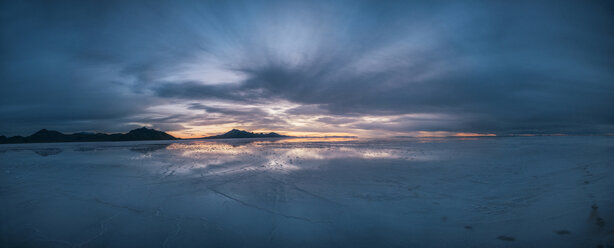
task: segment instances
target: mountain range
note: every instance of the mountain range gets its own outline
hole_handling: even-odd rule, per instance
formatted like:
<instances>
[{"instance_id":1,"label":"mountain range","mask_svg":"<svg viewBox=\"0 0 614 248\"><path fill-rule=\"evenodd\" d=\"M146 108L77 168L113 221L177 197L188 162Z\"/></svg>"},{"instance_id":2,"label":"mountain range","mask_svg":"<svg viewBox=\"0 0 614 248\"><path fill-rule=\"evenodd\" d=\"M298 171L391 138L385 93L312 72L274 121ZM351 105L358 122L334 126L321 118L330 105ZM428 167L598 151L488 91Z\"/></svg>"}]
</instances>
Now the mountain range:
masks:
<instances>
[{"instance_id":1,"label":"mountain range","mask_svg":"<svg viewBox=\"0 0 614 248\"><path fill-rule=\"evenodd\" d=\"M29 136L24 137L22 136L16 136L10 137L0 136L0 144L15 143L37 143L60 142L85 142L108 141L131 141L154 140L174 140L178 139L164 132L144 127L135 129L127 133L117 133L113 134L97 133L89 133L85 132L70 134L64 134L60 132L51 130L43 129Z\"/></svg>"},{"instance_id":2,"label":"mountain range","mask_svg":"<svg viewBox=\"0 0 614 248\"><path fill-rule=\"evenodd\" d=\"M203 137L203 139L219 139L240 138L274 138L291 137L289 136L281 135L273 132L267 133L255 133L242 130L234 129L232 129L232 130L220 135L213 136Z\"/></svg>"},{"instance_id":3,"label":"mountain range","mask_svg":"<svg viewBox=\"0 0 614 248\"><path fill-rule=\"evenodd\" d=\"M173 136L162 131L141 127L143 128L134 129L127 133L117 133L111 134L82 132L70 134L65 134L58 131L43 129L29 136L16 136L10 137L0 136L0 144L33 143L73 142L88 142L111 141L133 141L156 140L176 140L181 139ZM273 138L292 137L290 136L281 135L274 132L266 133L255 133L237 129L233 129L223 134L205 137L200 138L203 139L223 139L246 138Z\"/></svg>"}]
</instances>

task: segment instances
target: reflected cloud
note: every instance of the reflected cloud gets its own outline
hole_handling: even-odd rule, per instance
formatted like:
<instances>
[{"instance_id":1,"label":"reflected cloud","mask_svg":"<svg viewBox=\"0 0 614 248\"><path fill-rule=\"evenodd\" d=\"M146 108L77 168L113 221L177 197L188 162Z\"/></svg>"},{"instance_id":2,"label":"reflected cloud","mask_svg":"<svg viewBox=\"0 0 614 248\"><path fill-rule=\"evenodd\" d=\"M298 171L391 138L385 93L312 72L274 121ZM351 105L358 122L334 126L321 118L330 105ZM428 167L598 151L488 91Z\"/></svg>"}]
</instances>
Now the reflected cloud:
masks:
<instances>
[{"instance_id":1,"label":"reflected cloud","mask_svg":"<svg viewBox=\"0 0 614 248\"><path fill-rule=\"evenodd\" d=\"M267 171L279 173L287 173L298 170L315 169L325 162L339 159L350 160L355 159L366 160L389 159L408 161L420 161L429 160L434 158L406 148L387 147L382 149L365 143L376 144L377 141L366 141L353 138L296 138L296 139L228 141L194 141L186 143L182 142L169 144L166 148L169 152L179 155L174 157L183 158L182 163L171 164L173 173L190 173L197 172L203 175L244 171Z\"/></svg>"},{"instance_id":2,"label":"reflected cloud","mask_svg":"<svg viewBox=\"0 0 614 248\"><path fill-rule=\"evenodd\" d=\"M278 143L293 143L312 142L337 142L354 141L358 139L355 137L301 137L297 138L292 138L275 141Z\"/></svg>"}]
</instances>

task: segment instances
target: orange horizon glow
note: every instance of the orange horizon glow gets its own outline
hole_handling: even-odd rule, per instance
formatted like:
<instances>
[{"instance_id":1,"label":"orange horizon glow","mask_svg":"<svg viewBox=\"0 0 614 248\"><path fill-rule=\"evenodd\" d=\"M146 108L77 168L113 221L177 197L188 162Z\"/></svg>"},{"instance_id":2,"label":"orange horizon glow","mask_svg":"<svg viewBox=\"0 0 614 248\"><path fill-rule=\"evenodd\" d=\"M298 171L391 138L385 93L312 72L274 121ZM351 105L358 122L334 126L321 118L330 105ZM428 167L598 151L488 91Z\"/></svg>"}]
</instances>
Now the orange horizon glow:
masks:
<instances>
[{"instance_id":1,"label":"orange horizon glow","mask_svg":"<svg viewBox=\"0 0 614 248\"><path fill-rule=\"evenodd\" d=\"M457 133L452 136L459 137L491 137L498 136L495 134L491 134L473 133L468 133L460 132L462 133Z\"/></svg>"},{"instance_id":2,"label":"orange horizon glow","mask_svg":"<svg viewBox=\"0 0 614 248\"><path fill-rule=\"evenodd\" d=\"M427 137L496 137L496 134L486 133L456 132L458 133L443 131L421 131L405 133L392 133L382 136L376 136L372 134L366 134L343 132L310 132L288 131L279 131L263 129L258 129L254 130L245 130L254 133L267 133L274 132L283 135L291 136L299 138L324 138L328 137L333 138L366 138L389 137L401 136L422 138ZM199 138L223 134L234 128L232 127L229 128L219 129L215 131L209 130L207 131L193 130L197 132L188 131L190 132L182 131L169 131L168 133L175 137L183 139L195 138ZM241 128L235 128L242 130Z\"/></svg>"},{"instance_id":3,"label":"orange horizon glow","mask_svg":"<svg viewBox=\"0 0 614 248\"><path fill-rule=\"evenodd\" d=\"M358 137L358 135L351 133L327 132L297 132L287 131L289 132L281 131L259 130L250 131L252 130L244 130L249 132L258 133L267 133L274 132L283 135L305 138L312 138L335 137ZM166 132L169 134L177 138L185 139L192 138L198 138L219 135L224 134L232 129L229 129L221 132L214 132L192 133L187 133L180 131L172 131Z\"/></svg>"}]
</instances>

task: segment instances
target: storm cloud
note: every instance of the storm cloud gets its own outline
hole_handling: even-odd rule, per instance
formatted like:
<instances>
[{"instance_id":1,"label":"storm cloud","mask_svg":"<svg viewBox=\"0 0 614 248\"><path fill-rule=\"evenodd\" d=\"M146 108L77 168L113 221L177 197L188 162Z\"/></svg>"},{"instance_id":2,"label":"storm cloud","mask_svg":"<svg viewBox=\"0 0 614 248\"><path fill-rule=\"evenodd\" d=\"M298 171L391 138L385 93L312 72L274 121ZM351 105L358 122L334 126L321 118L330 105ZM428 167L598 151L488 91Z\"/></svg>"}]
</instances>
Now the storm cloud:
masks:
<instances>
[{"instance_id":1,"label":"storm cloud","mask_svg":"<svg viewBox=\"0 0 614 248\"><path fill-rule=\"evenodd\" d=\"M425 131L465 132L507 134L546 133L592 134L614 133L614 4L607 1L495 1L432 1L98 1L3 1L1 9L1 34L0 135L27 134L41 128L51 128L66 132L83 131L124 131L133 126L148 125L186 135L218 132L211 127L234 127L258 130L367 134L384 132L396 135Z\"/></svg>"}]
</instances>

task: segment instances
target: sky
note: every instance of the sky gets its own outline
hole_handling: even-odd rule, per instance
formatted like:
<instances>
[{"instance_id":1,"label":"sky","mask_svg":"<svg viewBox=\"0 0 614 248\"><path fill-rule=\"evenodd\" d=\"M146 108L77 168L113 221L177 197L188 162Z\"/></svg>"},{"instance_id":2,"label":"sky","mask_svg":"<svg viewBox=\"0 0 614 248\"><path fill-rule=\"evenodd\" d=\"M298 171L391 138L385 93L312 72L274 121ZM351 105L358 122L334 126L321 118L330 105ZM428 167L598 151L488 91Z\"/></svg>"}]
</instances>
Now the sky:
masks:
<instances>
[{"instance_id":1,"label":"sky","mask_svg":"<svg viewBox=\"0 0 614 248\"><path fill-rule=\"evenodd\" d=\"M0 136L27 135L43 128L69 133L82 131L123 132L145 125L185 138L217 134L236 128L252 131L275 131L283 134L312 136L355 135L359 137L536 134L613 134L614 128L614 4L609 1L261 1L0 1Z\"/></svg>"}]
</instances>

